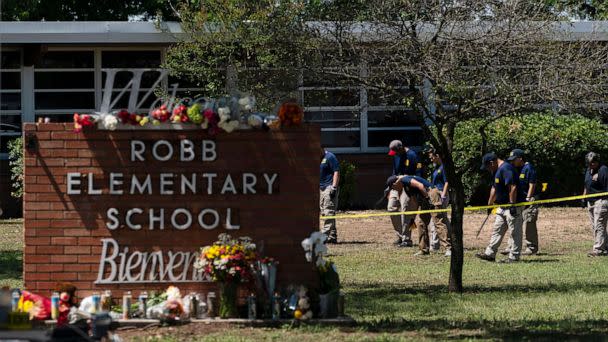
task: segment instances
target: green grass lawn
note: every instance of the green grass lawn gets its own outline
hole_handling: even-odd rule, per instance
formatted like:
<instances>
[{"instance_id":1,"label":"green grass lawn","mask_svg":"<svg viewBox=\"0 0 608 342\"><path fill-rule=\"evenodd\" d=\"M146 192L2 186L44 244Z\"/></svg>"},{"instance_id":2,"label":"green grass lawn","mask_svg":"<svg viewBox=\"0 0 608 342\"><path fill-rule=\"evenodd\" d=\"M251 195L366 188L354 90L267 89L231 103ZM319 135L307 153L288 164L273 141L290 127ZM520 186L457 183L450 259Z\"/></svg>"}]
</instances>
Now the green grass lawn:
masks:
<instances>
[{"instance_id":1,"label":"green grass lawn","mask_svg":"<svg viewBox=\"0 0 608 342\"><path fill-rule=\"evenodd\" d=\"M0 220L0 285L12 287L18 287L22 286L22 272L23 268L22 264L23 240L23 235L22 220Z\"/></svg>"},{"instance_id":2,"label":"green grass lawn","mask_svg":"<svg viewBox=\"0 0 608 342\"><path fill-rule=\"evenodd\" d=\"M134 340L175 341L189 340L204 341L245 341L266 340L311 341L360 340L373 341L454 339L459 340L479 339L536 340L578 340L585 339L602 340L604 334L608 334L608 258L590 258L585 255L591 244L591 232L587 239L575 238L555 239L543 246L542 255L524 258L519 264L498 264L478 260L472 256L478 249L469 244L465 257L464 282L466 289L464 294L447 294L448 259L439 254L423 257L413 257L414 249L400 249L366 236L352 236L350 240L357 243L346 243L330 247L331 257L338 266L346 298L346 313L358 322L354 328L308 327L276 329L231 328L219 331L210 330L201 336L180 332L180 328L166 328L155 330L152 334L140 333L129 337ZM20 221L0 221L0 284L19 285L21 276L21 255L22 237ZM478 245L487 243L485 238L479 240ZM582 216L581 230L585 223Z\"/></svg>"}]
</instances>

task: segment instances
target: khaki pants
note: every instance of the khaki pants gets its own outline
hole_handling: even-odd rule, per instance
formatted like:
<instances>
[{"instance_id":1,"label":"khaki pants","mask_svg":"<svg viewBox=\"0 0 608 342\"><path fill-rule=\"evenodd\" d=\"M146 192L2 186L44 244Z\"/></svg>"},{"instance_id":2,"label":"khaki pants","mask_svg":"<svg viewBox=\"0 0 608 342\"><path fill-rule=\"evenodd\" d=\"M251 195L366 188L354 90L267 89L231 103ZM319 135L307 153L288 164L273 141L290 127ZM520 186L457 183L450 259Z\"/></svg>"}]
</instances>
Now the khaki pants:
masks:
<instances>
[{"instance_id":1,"label":"khaki pants","mask_svg":"<svg viewBox=\"0 0 608 342\"><path fill-rule=\"evenodd\" d=\"M338 192L336 189L336 193L333 198L330 196L331 188L327 186L326 190L320 191L320 211L322 216L333 216L336 214L338 199ZM334 219L325 219L321 232L328 236L329 239L337 239L336 220Z\"/></svg>"},{"instance_id":2,"label":"khaki pants","mask_svg":"<svg viewBox=\"0 0 608 342\"><path fill-rule=\"evenodd\" d=\"M606 245L608 236L607 230L608 218L608 199L599 199L588 203L588 207L589 217L592 225L592 229L594 234L594 239L593 252L600 252L604 253L607 249L608 246Z\"/></svg>"},{"instance_id":3,"label":"khaki pants","mask_svg":"<svg viewBox=\"0 0 608 342\"><path fill-rule=\"evenodd\" d=\"M524 240L527 248L534 252L538 252L538 247L539 247L537 227L538 211L538 207L534 205L524 207L522 215L523 223ZM509 250L513 245L513 239L510 235L508 243Z\"/></svg>"},{"instance_id":4,"label":"khaki pants","mask_svg":"<svg viewBox=\"0 0 608 342\"><path fill-rule=\"evenodd\" d=\"M493 257L495 256L507 230L511 230L511 236L513 239L513 244L510 250L509 259L518 260L520 256L522 244L522 231L523 219L522 217L523 207L515 207L516 211L516 216L511 215L508 208L504 209L499 207L496 212L496 217L491 236L490 242L485 251L485 254Z\"/></svg>"},{"instance_id":5,"label":"khaki pants","mask_svg":"<svg viewBox=\"0 0 608 342\"><path fill-rule=\"evenodd\" d=\"M431 221L429 230L430 238L430 249L438 250L441 245L446 249L446 251L451 249L450 232L450 224L447 213L433 213L431 216ZM447 208L447 203L443 203L441 200L441 192L437 189L431 189L429 192L429 196L434 209L443 209Z\"/></svg>"},{"instance_id":6,"label":"khaki pants","mask_svg":"<svg viewBox=\"0 0 608 342\"><path fill-rule=\"evenodd\" d=\"M412 201L405 191L398 192L397 190L391 190L389 194L387 209L388 212L399 212L415 210L416 208L415 201ZM414 217L414 215L393 215L389 217L398 237L402 241L411 241L411 233L409 229L409 223Z\"/></svg>"}]
</instances>

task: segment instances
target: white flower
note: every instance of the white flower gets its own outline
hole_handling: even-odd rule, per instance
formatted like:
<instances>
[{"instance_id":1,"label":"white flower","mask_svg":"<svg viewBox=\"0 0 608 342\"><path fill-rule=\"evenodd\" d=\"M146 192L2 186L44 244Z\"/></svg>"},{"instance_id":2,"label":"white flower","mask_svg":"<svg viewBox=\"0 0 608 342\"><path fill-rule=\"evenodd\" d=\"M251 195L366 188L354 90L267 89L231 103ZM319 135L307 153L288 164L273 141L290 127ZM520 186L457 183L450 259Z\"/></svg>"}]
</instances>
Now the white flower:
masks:
<instances>
[{"instance_id":1,"label":"white flower","mask_svg":"<svg viewBox=\"0 0 608 342\"><path fill-rule=\"evenodd\" d=\"M323 243L326 241L327 237L326 235L320 232L316 231L311 234L310 238L314 244Z\"/></svg>"},{"instance_id":2,"label":"white flower","mask_svg":"<svg viewBox=\"0 0 608 342\"><path fill-rule=\"evenodd\" d=\"M255 105L255 98L252 96L244 96L238 100L238 103L241 111L245 111L247 112L252 111Z\"/></svg>"},{"instance_id":3,"label":"white flower","mask_svg":"<svg viewBox=\"0 0 608 342\"><path fill-rule=\"evenodd\" d=\"M224 116L230 116L231 112L229 107L219 107L218 110L218 114L220 117L221 118Z\"/></svg>"},{"instance_id":4,"label":"white flower","mask_svg":"<svg viewBox=\"0 0 608 342\"><path fill-rule=\"evenodd\" d=\"M250 100L249 101L249 97L243 97L238 100L239 105L243 107L249 104Z\"/></svg>"},{"instance_id":5,"label":"white flower","mask_svg":"<svg viewBox=\"0 0 608 342\"><path fill-rule=\"evenodd\" d=\"M103 123L103 127L108 130L115 130L117 126L118 122L117 118L113 115L104 115L102 123Z\"/></svg>"},{"instance_id":6,"label":"white flower","mask_svg":"<svg viewBox=\"0 0 608 342\"><path fill-rule=\"evenodd\" d=\"M320 232L316 231L311 233L310 237L304 239L301 243L302 247L305 252L305 256L308 262L312 262L313 258L317 258L317 265L325 263L322 258L323 256L327 255L327 246L326 248L325 243L327 236Z\"/></svg>"},{"instance_id":7,"label":"white flower","mask_svg":"<svg viewBox=\"0 0 608 342\"><path fill-rule=\"evenodd\" d=\"M312 248L312 242L311 238L307 238L303 240L302 240L301 244L303 249L306 251L310 251Z\"/></svg>"}]
</instances>

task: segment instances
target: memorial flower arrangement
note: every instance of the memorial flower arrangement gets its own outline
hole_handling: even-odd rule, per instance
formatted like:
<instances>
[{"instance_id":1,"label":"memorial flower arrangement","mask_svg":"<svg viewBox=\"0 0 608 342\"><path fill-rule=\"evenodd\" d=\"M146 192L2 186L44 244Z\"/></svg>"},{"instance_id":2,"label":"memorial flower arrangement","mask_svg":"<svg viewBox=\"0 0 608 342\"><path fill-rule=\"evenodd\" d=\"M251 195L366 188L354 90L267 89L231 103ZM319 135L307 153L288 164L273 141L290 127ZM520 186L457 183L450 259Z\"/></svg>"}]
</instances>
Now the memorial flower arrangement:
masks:
<instances>
[{"instance_id":1,"label":"memorial flower arrangement","mask_svg":"<svg viewBox=\"0 0 608 342\"><path fill-rule=\"evenodd\" d=\"M194 266L214 281L218 282L220 289L220 304L219 313L222 318L236 317L237 313L236 302L238 285L253 280L254 274L254 265L257 259L256 246L249 237L232 238L229 234L220 234L217 241L212 245L202 248L200 254L199 258Z\"/></svg>"},{"instance_id":2,"label":"memorial flower arrangement","mask_svg":"<svg viewBox=\"0 0 608 342\"><path fill-rule=\"evenodd\" d=\"M256 102L254 97L246 94L237 93L230 96L226 96L218 99L206 98L195 101L188 99L174 99L150 110L147 114L136 113L123 109L107 113L83 114L74 113L74 129L76 133L81 132L83 128L96 126L106 130L115 130L125 126L148 126L195 125L212 136L222 132L230 133L237 129L245 129L249 128L262 129L278 128L280 124L284 126L292 126L302 123L303 111L295 102L287 102L279 108L279 116L267 113L254 112Z\"/></svg>"}]
</instances>

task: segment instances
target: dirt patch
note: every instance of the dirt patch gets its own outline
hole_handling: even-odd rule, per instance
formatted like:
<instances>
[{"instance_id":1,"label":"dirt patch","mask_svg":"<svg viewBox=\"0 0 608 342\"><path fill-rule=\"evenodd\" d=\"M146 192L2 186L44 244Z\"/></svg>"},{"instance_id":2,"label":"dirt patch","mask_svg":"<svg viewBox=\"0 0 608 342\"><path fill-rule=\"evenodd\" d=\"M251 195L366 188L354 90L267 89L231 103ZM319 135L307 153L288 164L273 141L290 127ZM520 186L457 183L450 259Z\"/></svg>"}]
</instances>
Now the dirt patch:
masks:
<instances>
[{"instance_id":1,"label":"dirt patch","mask_svg":"<svg viewBox=\"0 0 608 342\"><path fill-rule=\"evenodd\" d=\"M586 210L581 208L539 208L538 231L541 247L563 242L582 241L591 241L592 237L590 225ZM337 227L340 243L335 247L342 253L361 244L390 244L396 238L389 216L386 217L378 217L355 219L342 219L337 222ZM485 212L466 212L464 220L464 244L466 249L485 247L489 240L495 215L490 216L478 238L475 237L476 233L486 216ZM343 212L347 214L381 213L377 211L366 211L364 212ZM417 242L417 234L415 229L413 233L413 240Z\"/></svg>"}]
</instances>

